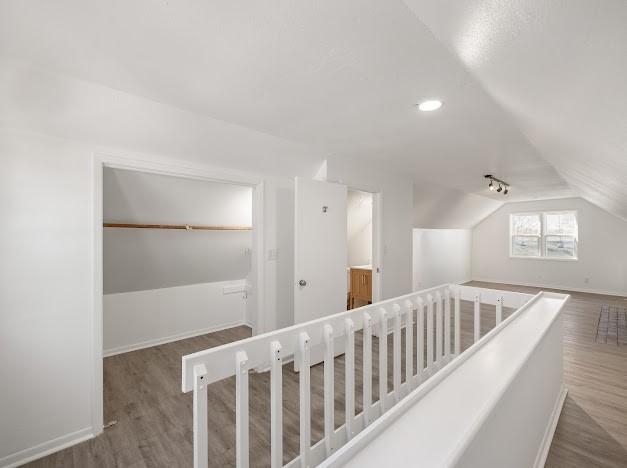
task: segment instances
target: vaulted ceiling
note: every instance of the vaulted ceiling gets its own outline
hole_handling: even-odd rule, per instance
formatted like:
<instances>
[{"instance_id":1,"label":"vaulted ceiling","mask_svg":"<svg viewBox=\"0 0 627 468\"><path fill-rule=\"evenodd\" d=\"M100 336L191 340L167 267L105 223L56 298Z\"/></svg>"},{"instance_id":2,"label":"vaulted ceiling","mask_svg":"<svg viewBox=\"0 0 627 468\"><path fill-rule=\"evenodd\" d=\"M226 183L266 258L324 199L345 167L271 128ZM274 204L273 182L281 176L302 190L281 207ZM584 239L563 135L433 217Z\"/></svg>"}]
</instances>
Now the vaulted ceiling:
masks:
<instances>
[{"instance_id":1,"label":"vaulted ceiling","mask_svg":"<svg viewBox=\"0 0 627 468\"><path fill-rule=\"evenodd\" d=\"M254 148L267 159L290 157L317 160L328 156L381 165L413 176L417 183L428 181L461 193L503 198L487 191L482 175L492 172L512 185L509 201L579 195L627 219L627 94L624 88L627 71L627 4L621 0L517 1L394 0L294 1L252 2L248 1L62 0L6 0L0 4L0 59L19 59L54 74L130 95L198 117L191 129L201 135L205 125L216 131L216 122L256 132ZM445 101L438 112L419 113L414 103L433 96ZM90 122L87 113L77 113L73 119ZM4 109L0 123L13 113ZM110 100L103 97L98 102L105 108ZM13 100L15 114L21 102ZM236 161L241 151L228 157Z\"/></svg>"},{"instance_id":2,"label":"vaulted ceiling","mask_svg":"<svg viewBox=\"0 0 627 468\"><path fill-rule=\"evenodd\" d=\"M454 0L404 0L414 13L457 58L507 114L520 133L557 172L576 194L627 220L627 3L623 0L508 0L473 0L461 2Z\"/></svg>"}]
</instances>

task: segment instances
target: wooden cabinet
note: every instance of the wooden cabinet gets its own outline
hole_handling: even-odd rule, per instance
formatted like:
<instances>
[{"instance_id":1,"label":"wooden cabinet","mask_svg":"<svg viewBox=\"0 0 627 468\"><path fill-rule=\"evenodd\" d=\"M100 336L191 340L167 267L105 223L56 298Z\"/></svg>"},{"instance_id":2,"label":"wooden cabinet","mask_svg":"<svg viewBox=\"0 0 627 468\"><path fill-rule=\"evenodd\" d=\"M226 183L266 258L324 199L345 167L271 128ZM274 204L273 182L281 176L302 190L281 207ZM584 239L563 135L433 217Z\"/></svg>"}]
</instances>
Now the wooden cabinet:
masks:
<instances>
[{"instance_id":1,"label":"wooden cabinet","mask_svg":"<svg viewBox=\"0 0 627 468\"><path fill-rule=\"evenodd\" d=\"M350 267L350 286L349 307L350 309L354 308L355 300L361 300L371 304L372 300L372 269L364 267Z\"/></svg>"}]
</instances>

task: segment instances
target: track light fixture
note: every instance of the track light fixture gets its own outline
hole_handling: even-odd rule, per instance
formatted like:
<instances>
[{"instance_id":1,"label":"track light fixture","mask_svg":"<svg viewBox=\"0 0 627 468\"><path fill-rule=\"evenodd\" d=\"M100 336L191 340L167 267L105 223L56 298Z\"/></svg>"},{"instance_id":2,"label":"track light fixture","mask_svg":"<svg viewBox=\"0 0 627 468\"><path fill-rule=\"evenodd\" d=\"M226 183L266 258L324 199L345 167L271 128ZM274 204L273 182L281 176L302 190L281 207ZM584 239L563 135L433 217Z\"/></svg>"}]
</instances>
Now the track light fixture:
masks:
<instances>
[{"instance_id":1,"label":"track light fixture","mask_svg":"<svg viewBox=\"0 0 627 468\"><path fill-rule=\"evenodd\" d=\"M488 174L483 177L489 180L489 184L488 187L490 191L495 191L499 193L503 192L503 195L507 195L509 192L509 184L495 177L490 174ZM498 183L498 187L499 188L495 187L495 182Z\"/></svg>"}]
</instances>

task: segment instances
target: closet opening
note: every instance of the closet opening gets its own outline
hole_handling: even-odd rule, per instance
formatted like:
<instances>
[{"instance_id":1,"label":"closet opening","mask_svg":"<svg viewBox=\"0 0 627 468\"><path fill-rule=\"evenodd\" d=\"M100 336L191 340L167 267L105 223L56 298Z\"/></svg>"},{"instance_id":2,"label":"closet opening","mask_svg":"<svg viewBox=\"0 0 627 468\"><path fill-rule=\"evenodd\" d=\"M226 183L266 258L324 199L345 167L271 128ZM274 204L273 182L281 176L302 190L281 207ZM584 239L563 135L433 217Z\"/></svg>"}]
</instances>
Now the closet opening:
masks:
<instances>
[{"instance_id":1,"label":"closet opening","mask_svg":"<svg viewBox=\"0 0 627 468\"><path fill-rule=\"evenodd\" d=\"M347 283L348 287L347 296L347 310L373 303L373 262L373 224L373 208L374 194L372 193L353 189L349 189L347 195Z\"/></svg>"},{"instance_id":2,"label":"closet opening","mask_svg":"<svg viewBox=\"0 0 627 468\"><path fill-rule=\"evenodd\" d=\"M252 325L252 319L247 316L246 304L250 281L252 245L252 188L248 186L110 168L103 170L103 350L105 357L238 326Z\"/></svg>"},{"instance_id":3,"label":"closet opening","mask_svg":"<svg viewBox=\"0 0 627 468\"><path fill-rule=\"evenodd\" d=\"M94 397L93 418L96 434L111 424L132 424L132 418L148 417L149 405L145 406L146 388L153 387L158 394L180 381L181 355L214 346L219 340L243 339L263 332L263 269L259 258L262 251L263 182L235 175L234 180L217 178L202 169L154 164L99 155L95 160L94 211L95 232L94 245ZM127 412L128 407L134 408L132 416Z\"/></svg>"}]
</instances>

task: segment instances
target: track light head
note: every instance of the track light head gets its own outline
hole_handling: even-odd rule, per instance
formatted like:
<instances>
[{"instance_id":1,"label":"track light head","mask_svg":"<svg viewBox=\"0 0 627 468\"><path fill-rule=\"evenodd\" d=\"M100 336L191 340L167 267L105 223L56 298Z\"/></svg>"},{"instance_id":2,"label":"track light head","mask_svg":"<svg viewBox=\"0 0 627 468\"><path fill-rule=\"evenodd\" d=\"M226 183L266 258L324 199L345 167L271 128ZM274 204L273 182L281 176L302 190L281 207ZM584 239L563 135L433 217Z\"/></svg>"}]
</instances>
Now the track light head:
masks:
<instances>
[{"instance_id":1,"label":"track light head","mask_svg":"<svg viewBox=\"0 0 627 468\"><path fill-rule=\"evenodd\" d=\"M499 193L503 192L503 195L507 195L509 191L509 184L506 182L493 176L492 174L485 174L484 178L489 180L489 184L488 187L490 191L495 191ZM497 188L495 184L498 184L498 188Z\"/></svg>"}]
</instances>

